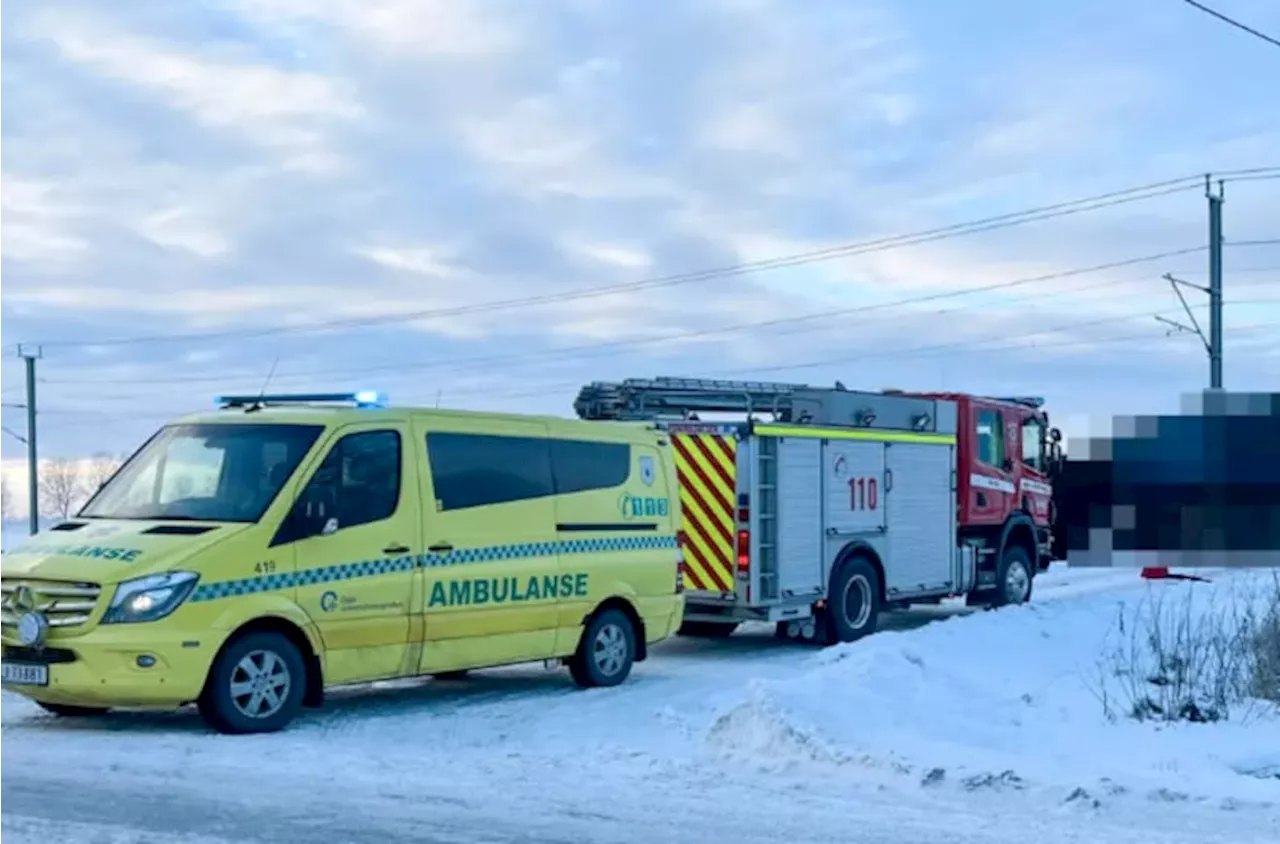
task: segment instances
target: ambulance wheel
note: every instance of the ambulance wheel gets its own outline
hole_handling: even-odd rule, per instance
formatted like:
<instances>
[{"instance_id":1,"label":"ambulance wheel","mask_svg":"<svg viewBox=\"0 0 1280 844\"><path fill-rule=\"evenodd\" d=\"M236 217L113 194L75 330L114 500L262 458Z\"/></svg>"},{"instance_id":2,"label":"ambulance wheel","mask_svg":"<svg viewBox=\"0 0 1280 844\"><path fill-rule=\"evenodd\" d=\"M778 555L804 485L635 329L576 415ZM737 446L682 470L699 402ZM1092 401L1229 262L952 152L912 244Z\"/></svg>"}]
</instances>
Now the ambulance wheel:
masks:
<instances>
[{"instance_id":1,"label":"ambulance wheel","mask_svg":"<svg viewBox=\"0 0 1280 844\"><path fill-rule=\"evenodd\" d=\"M679 636L720 639L729 638L736 630L739 624L735 623L686 621L681 626L677 632Z\"/></svg>"},{"instance_id":2,"label":"ambulance wheel","mask_svg":"<svg viewBox=\"0 0 1280 844\"><path fill-rule=\"evenodd\" d=\"M994 608L999 606L1022 604L1028 602L1032 593L1034 571L1030 556L1022 546L1011 545L1005 549L997 569L996 588L988 600L988 605Z\"/></svg>"},{"instance_id":3,"label":"ambulance wheel","mask_svg":"<svg viewBox=\"0 0 1280 844\"><path fill-rule=\"evenodd\" d=\"M47 712L60 717L85 717L102 715L108 712L107 707L93 707L41 702L37 701L38 705Z\"/></svg>"},{"instance_id":4,"label":"ambulance wheel","mask_svg":"<svg viewBox=\"0 0 1280 844\"><path fill-rule=\"evenodd\" d=\"M616 686L624 681L631 671L636 651L636 632L633 624L626 614L617 609L608 609L594 616L588 623L577 651L569 662L570 673L574 681L583 688Z\"/></svg>"},{"instance_id":5,"label":"ambulance wheel","mask_svg":"<svg viewBox=\"0 0 1280 844\"><path fill-rule=\"evenodd\" d=\"M875 631L881 606L880 577L875 567L864 556L854 556L839 567L833 576L824 619L824 639L828 645L854 641Z\"/></svg>"},{"instance_id":6,"label":"ambulance wheel","mask_svg":"<svg viewBox=\"0 0 1280 844\"><path fill-rule=\"evenodd\" d=\"M199 711L209 725L220 732L232 734L260 733L280 730L295 718L301 708L306 689L306 665L296 646L283 635L273 632L257 632L233 640L216 658L198 704Z\"/></svg>"}]
</instances>

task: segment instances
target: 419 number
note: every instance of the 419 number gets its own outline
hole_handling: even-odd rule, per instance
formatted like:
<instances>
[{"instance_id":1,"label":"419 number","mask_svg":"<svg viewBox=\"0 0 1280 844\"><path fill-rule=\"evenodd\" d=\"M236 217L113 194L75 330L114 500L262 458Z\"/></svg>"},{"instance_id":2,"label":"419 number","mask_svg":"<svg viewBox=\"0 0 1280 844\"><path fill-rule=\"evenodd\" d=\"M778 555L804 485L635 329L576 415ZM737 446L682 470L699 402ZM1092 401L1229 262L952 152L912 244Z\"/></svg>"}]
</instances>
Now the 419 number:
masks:
<instances>
[{"instance_id":1,"label":"419 number","mask_svg":"<svg viewBox=\"0 0 1280 844\"><path fill-rule=\"evenodd\" d=\"M850 496L850 508L854 511L875 511L878 506L878 482L876 477L872 476L865 477L854 477L849 480Z\"/></svg>"}]
</instances>

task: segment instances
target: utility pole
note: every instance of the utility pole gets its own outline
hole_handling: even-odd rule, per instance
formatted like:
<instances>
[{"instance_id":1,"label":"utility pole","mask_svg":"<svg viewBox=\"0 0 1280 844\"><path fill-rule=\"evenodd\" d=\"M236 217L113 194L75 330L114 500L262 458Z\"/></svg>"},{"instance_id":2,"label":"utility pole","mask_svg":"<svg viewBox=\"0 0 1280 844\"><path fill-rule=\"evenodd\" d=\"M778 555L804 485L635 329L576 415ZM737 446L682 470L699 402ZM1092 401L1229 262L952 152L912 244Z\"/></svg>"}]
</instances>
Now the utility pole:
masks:
<instances>
[{"instance_id":1,"label":"utility pole","mask_svg":"<svg viewBox=\"0 0 1280 844\"><path fill-rule=\"evenodd\" d=\"M1185 281L1168 274L1163 275L1179 298L1191 326L1158 315L1154 318L1177 331L1197 334L1204 346L1210 362L1210 388L1216 390L1222 389L1223 332L1222 321L1222 250L1223 244L1222 225L1223 182L1219 180L1216 193L1212 187L1211 177L1206 176L1206 196L1208 200L1209 220L1209 285L1204 286ZM1182 292L1182 288L1188 288L1209 295L1209 332L1206 336Z\"/></svg>"},{"instance_id":2,"label":"utility pole","mask_svg":"<svg viewBox=\"0 0 1280 844\"><path fill-rule=\"evenodd\" d=\"M1224 195L1224 182L1219 179L1216 193L1213 189L1211 174L1205 174L1205 192L1208 202L1209 222L1209 283L1207 287L1185 281L1168 274L1164 276L1177 295L1192 326L1156 315L1157 320L1170 326L1175 331L1195 333L1204 345L1210 361L1210 390L1222 390L1223 329L1222 324L1222 207ZM1209 295L1209 335L1206 337L1182 292L1183 286ZM1165 579L1171 576L1166 565L1143 567L1141 574L1143 579ZM1179 574L1180 579L1195 579Z\"/></svg>"},{"instance_id":3,"label":"utility pole","mask_svg":"<svg viewBox=\"0 0 1280 844\"><path fill-rule=\"evenodd\" d=\"M39 531L39 497L36 409L36 360L42 356L42 349L38 347L32 350L19 345L17 354L24 359L26 378L27 445L28 465L29 531L32 536Z\"/></svg>"},{"instance_id":4,"label":"utility pole","mask_svg":"<svg viewBox=\"0 0 1280 844\"><path fill-rule=\"evenodd\" d=\"M1210 358L1210 388L1217 390L1222 388L1222 366L1223 344L1222 315L1222 211L1224 184L1219 180L1217 192L1213 192L1210 178L1206 176L1206 195L1209 206L1209 276L1210 322L1209 352Z\"/></svg>"}]
</instances>

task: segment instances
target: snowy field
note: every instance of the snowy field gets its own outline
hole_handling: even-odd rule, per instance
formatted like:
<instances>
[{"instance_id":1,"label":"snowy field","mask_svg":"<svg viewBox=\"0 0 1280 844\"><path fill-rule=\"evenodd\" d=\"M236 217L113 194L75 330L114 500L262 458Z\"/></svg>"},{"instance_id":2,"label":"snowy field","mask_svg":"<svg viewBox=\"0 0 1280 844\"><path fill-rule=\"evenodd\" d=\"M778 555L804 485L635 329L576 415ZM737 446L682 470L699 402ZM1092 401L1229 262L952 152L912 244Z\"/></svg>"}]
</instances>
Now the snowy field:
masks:
<instances>
[{"instance_id":1,"label":"snowy field","mask_svg":"<svg viewBox=\"0 0 1280 844\"><path fill-rule=\"evenodd\" d=\"M1239 595L1260 583L1260 574L1214 574L1214 584L1144 583L1133 570L1052 571L1038 580L1032 605L979 614L949 606L886 617L882 633L861 642L821 651L773 640L768 629L745 630L726 641L677 640L661 645L622 688L579 692L563 673L528 667L490 671L459 682L426 681L343 691L281 735L232 737L209 734L195 714L121 714L77 723L55 720L9 692L1 698L2 827L5 842L171 842L199 844L230 842L643 842L839 842L889 844L957 842L1262 844L1280 841L1280 720L1263 708L1226 724L1164 726L1105 720L1095 684L1120 603L1133 606L1152 593L1205 600L1228 589Z\"/></svg>"}]
</instances>

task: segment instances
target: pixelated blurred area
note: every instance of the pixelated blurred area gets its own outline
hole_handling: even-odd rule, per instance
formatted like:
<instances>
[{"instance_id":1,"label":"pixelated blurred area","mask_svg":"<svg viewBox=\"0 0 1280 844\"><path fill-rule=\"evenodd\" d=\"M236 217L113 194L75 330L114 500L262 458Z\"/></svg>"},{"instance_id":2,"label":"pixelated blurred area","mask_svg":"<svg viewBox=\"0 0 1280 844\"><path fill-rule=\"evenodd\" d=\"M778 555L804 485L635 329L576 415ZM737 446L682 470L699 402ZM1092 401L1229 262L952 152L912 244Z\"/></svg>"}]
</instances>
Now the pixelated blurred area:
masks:
<instances>
[{"instance_id":1,"label":"pixelated blurred area","mask_svg":"<svg viewBox=\"0 0 1280 844\"><path fill-rule=\"evenodd\" d=\"M1093 567L1112 566L1148 569L1246 567L1280 567L1280 393L1238 393L1210 390L1184 396L1179 416L1115 417L1109 435L1067 442L1067 461L1055 485L1057 557L1072 566Z\"/></svg>"}]
</instances>

